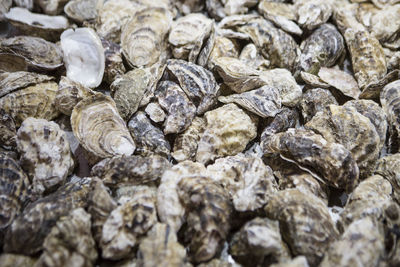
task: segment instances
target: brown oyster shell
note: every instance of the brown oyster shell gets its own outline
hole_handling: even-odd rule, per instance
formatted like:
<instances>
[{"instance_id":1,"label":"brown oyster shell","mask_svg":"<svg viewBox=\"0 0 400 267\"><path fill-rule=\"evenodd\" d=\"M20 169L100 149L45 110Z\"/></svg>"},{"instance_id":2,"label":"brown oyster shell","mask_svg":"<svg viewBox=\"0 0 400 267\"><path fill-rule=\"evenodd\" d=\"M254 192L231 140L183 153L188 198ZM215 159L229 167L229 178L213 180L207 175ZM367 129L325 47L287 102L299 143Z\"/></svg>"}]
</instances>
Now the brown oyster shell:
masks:
<instances>
[{"instance_id":1,"label":"brown oyster shell","mask_svg":"<svg viewBox=\"0 0 400 267\"><path fill-rule=\"evenodd\" d=\"M11 92L33 85L53 80L54 78L49 76L30 72L18 71L20 72L4 72L0 73L0 97L4 96Z\"/></svg>"},{"instance_id":2,"label":"brown oyster shell","mask_svg":"<svg viewBox=\"0 0 400 267\"><path fill-rule=\"evenodd\" d=\"M302 95L302 99L300 105L305 123L311 120L318 112L322 111L331 104L338 105L337 101L330 91L325 89L319 88L315 88L317 89L312 89L307 91Z\"/></svg>"}]
</instances>

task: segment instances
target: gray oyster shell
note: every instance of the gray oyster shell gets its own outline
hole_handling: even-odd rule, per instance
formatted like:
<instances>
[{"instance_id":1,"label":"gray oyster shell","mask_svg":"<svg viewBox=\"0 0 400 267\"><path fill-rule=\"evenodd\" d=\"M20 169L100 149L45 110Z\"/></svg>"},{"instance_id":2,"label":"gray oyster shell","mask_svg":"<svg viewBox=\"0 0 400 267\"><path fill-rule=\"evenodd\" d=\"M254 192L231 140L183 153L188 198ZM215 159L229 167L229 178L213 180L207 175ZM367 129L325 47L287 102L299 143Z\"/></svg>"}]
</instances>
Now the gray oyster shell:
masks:
<instances>
[{"instance_id":1,"label":"gray oyster shell","mask_svg":"<svg viewBox=\"0 0 400 267\"><path fill-rule=\"evenodd\" d=\"M313 30L324 23L328 21L332 14L333 10L333 2L324 0L307 0L303 1L295 1L294 9L296 10L298 16L297 23L304 29Z\"/></svg>"},{"instance_id":2,"label":"gray oyster shell","mask_svg":"<svg viewBox=\"0 0 400 267\"><path fill-rule=\"evenodd\" d=\"M22 88L41 83L51 81L55 78L50 76L29 72L20 71L18 72L4 72L0 73L0 98L12 92Z\"/></svg>"},{"instance_id":3,"label":"gray oyster shell","mask_svg":"<svg viewBox=\"0 0 400 267\"><path fill-rule=\"evenodd\" d=\"M399 112L398 105L399 107L400 85L400 80L397 80L386 85L383 89L380 95L380 101L382 105L382 109L384 110L386 114L389 127L390 138L391 138L390 142L396 145L400 131L400 125L398 120L399 116Z\"/></svg>"},{"instance_id":4,"label":"gray oyster shell","mask_svg":"<svg viewBox=\"0 0 400 267\"><path fill-rule=\"evenodd\" d=\"M97 14L96 7L97 1L95 0L74 0L72 1L68 1L66 5L64 7L64 11L67 16L78 23L82 23L85 21L91 20L96 18Z\"/></svg>"},{"instance_id":5,"label":"gray oyster shell","mask_svg":"<svg viewBox=\"0 0 400 267\"><path fill-rule=\"evenodd\" d=\"M380 175L384 177L385 179L389 181L393 188L393 199L397 201L397 203L400 203L400 178L398 174L399 173L400 163L400 154L398 153L392 155L388 155L379 159L377 162L376 166L375 173Z\"/></svg>"},{"instance_id":6,"label":"gray oyster shell","mask_svg":"<svg viewBox=\"0 0 400 267\"><path fill-rule=\"evenodd\" d=\"M293 109L284 107L280 111L280 112L276 114L269 125L262 131L260 139L261 139L261 143L262 143L269 137L276 133L283 132L290 128L294 128L296 125L299 119L299 114L296 109Z\"/></svg>"},{"instance_id":7,"label":"gray oyster shell","mask_svg":"<svg viewBox=\"0 0 400 267\"><path fill-rule=\"evenodd\" d=\"M4 147L3 148L16 150L16 127L14 121L10 115L6 113L3 109L0 109L0 147Z\"/></svg>"},{"instance_id":8,"label":"gray oyster shell","mask_svg":"<svg viewBox=\"0 0 400 267\"><path fill-rule=\"evenodd\" d=\"M302 114L305 123L311 120L317 113L322 111L326 108L331 104L338 105L338 103L335 98L329 90L324 89L320 88L315 88L317 89L312 89L305 92L302 96L300 103Z\"/></svg>"}]
</instances>

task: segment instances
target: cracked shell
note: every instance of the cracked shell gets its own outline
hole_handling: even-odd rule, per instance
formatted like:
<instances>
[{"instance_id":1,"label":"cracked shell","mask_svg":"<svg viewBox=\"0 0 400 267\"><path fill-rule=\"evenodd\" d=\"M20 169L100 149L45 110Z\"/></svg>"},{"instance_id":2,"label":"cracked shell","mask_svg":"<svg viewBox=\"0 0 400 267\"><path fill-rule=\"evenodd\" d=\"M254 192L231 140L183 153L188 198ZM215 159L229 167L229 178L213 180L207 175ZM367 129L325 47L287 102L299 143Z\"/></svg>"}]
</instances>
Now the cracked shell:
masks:
<instances>
[{"instance_id":1,"label":"cracked shell","mask_svg":"<svg viewBox=\"0 0 400 267\"><path fill-rule=\"evenodd\" d=\"M84 148L96 156L102 158L111 157L115 155L131 155L135 149L135 145L123 120L119 115L115 103L111 98L100 93L98 93L80 101L74 108L71 117L71 126L74 134Z\"/></svg>"},{"instance_id":2,"label":"cracked shell","mask_svg":"<svg viewBox=\"0 0 400 267\"><path fill-rule=\"evenodd\" d=\"M256 137L257 125L245 112L234 104L227 104L219 108L206 112L205 116L207 124L204 132L199 142L196 156L196 160L202 163L207 163L221 157L235 155L243 151L248 143Z\"/></svg>"},{"instance_id":3,"label":"cracked shell","mask_svg":"<svg viewBox=\"0 0 400 267\"><path fill-rule=\"evenodd\" d=\"M17 146L18 150L21 154L20 160L23 167L32 182L32 187L33 193L40 195L50 190L53 190L64 183L68 175L72 173L74 166L74 161L72 157L68 140L64 131L60 129L58 124L43 119L27 118L22 124L17 133Z\"/></svg>"},{"instance_id":4,"label":"cracked shell","mask_svg":"<svg viewBox=\"0 0 400 267\"><path fill-rule=\"evenodd\" d=\"M178 184L178 190L179 198L182 202L187 215L186 221L187 225L184 235L184 243L189 243L189 254L192 261L197 263L207 261L218 255L221 251L230 229L230 221L232 209L228 194L222 187L209 178L204 176L184 177Z\"/></svg>"},{"instance_id":5,"label":"cracked shell","mask_svg":"<svg viewBox=\"0 0 400 267\"><path fill-rule=\"evenodd\" d=\"M312 119L317 113L322 111L330 105L339 105L335 98L329 90L324 89L320 88L315 88L317 89L312 89L307 91L303 94L301 99L300 104L301 109L303 118L306 123Z\"/></svg>"},{"instance_id":6,"label":"cracked shell","mask_svg":"<svg viewBox=\"0 0 400 267\"><path fill-rule=\"evenodd\" d=\"M359 173L359 169L350 151L346 149L343 145L336 143L329 142L320 135L309 130L297 129L291 128L285 132L276 134L270 137L263 147L264 154L275 153L279 153L282 159L295 163L300 168L308 172L321 182L339 189L344 189L350 193L354 187L358 183Z\"/></svg>"},{"instance_id":7,"label":"cracked shell","mask_svg":"<svg viewBox=\"0 0 400 267\"><path fill-rule=\"evenodd\" d=\"M338 233L331 218L327 207L323 201L312 195L303 193L295 189L288 189L275 194L265 208L268 217L279 220L280 225L283 235L283 240L286 241L294 255L304 255L311 265L317 265L322 258L326 249L329 247L330 243L337 239Z\"/></svg>"}]
</instances>

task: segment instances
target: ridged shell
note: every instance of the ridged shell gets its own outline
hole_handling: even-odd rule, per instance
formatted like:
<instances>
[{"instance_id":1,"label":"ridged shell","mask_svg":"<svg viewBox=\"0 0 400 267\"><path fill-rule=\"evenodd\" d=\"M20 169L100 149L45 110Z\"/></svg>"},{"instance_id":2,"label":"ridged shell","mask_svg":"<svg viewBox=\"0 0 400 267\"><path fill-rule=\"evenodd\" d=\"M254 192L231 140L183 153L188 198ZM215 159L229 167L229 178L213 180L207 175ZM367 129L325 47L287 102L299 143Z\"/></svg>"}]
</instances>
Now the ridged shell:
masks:
<instances>
[{"instance_id":1,"label":"ridged shell","mask_svg":"<svg viewBox=\"0 0 400 267\"><path fill-rule=\"evenodd\" d=\"M31 72L19 71L21 72L6 72L0 73L0 97L2 97L13 91L32 85L50 81L55 78L48 76Z\"/></svg>"},{"instance_id":2,"label":"ridged shell","mask_svg":"<svg viewBox=\"0 0 400 267\"><path fill-rule=\"evenodd\" d=\"M333 5L331 1L321 0L306 0L304 1L295 1L294 9L297 11L297 17L298 15L297 21L300 26L304 29L306 29L310 31L316 28L324 23L328 21L332 14L333 10Z\"/></svg>"},{"instance_id":3,"label":"ridged shell","mask_svg":"<svg viewBox=\"0 0 400 267\"><path fill-rule=\"evenodd\" d=\"M82 23L85 21L91 20L95 19L97 15L96 8L97 1L95 0L72 0L74 1L69 1L64 7L64 11L67 16L78 23Z\"/></svg>"},{"instance_id":4,"label":"ridged shell","mask_svg":"<svg viewBox=\"0 0 400 267\"><path fill-rule=\"evenodd\" d=\"M123 28L121 36L121 44L123 51L123 53L129 64L136 67L147 67L152 65L158 61L165 49L165 39L170 27L172 21L172 17L169 11L163 8L147 8L137 12L127 24Z\"/></svg>"},{"instance_id":5,"label":"ridged shell","mask_svg":"<svg viewBox=\"0 0 400 267\"><path fill-rule=\"evenodd\" d=\"M210 54L209 57L207 65L208 69L211 70L214 68L216 59L220 57L231 57L235 58L239 56L239 49L238 45L235 41L225 37L221 36L216 36L215 38L215 42Z\"/></svg>"},{"instance_id":6,"label":"ridged shell","mask_svg":"<svg viewBox=\"0 0 400 267\"><path fill-rule=\"evenodd\" d=\"M58 124L43 119L27 118L22 124L17 133L17 146L18 150L22 155L20 159L23 168L27 173L32 183L33 192L39 195L49 190L53 190L64 183L67 176L72 173L74 166L74 161L72 157L69 144L65 132L61 130Z\"/></svg>"},{"instance_id":7,"label":"ridged shell","mask_svg":"<svg viewBox=\"0 0 400 267\"><path fill-rule=\"evenodd\" d=\"M88 97L80 101L75 107L71 115L71 125L74 134L84 148L98 157L103 158L111 157L115 155L131 155L135 149L135 145L123 120L119 115L115 103L111 98L100 93L89 97Z\"/></svg>"},{"instance_id":8,"label":"ridged shell","mask_svg":"<svg viewBox=\"0 0 400 267\"><path fill-rule=\"evenodd\" d=\"M24 266L34 266L37 260L37 258L36 257L32 257L26 256L19 254L6 253L2 253L0 256L0 260L1 264L2 267Z\"/></svg>"},{"instance_id":9,"label":"ridged shell","mask_svg":"<svg viewBox=\"0 0 400 267\"><path fill-rule=\"evenodd\" d=\"M245 112L234 104L227 104L219 108L206 112L205 116L207 124L206 128L199 142L196 156L196 160L202 163L207 163L221 157L238 154L244 150L248 142L249 142L256 137L257 125Z\"/></svg>"},{"instance_id":10,"label":"ridged shell","mask_svg":"<svg viewBox=\"0 0 400 267\"><path fill-rule=\"evenodd\" d=\"M85 178L78 181L72 181L59 188L59 190L30 204L24 209L23 213L16 218L8 229L5 237L7 241L4 246L4 251L9 252L15 252L27 255L32 255L40 251L43 247L43 242L47 235L60 217L66 215L73 209L86 206L91 179Z\"/></svg>"},{"instance_id":11,"label":"ridged shell","mask_svg":"<svg viewBox=\"0 0 400 267\"><path fill-rule=\"evenodd\" d=\"M320 181L336 188L344 189L350 192L358 182L359 174L359 169L350 151L346 149L343 145L326 141L323 137L309 130L295 129L291 128L285 132L273 135L263 147L264 153L279 153L283 159L293 162L301 168L307 171Z\"/></svg>"},{"instance_id":12,"label":"ridged shell","mask_svg":"<svg viewBox=\"0 0 400 267\"><path fill-rule=\"evenodd\" d=\"M329 90L324 89L320 88L315 88L317 89L312 89L305 92L302 97L300 104L301 109L303 118L305 123L311 120L318 112L322 111L331 104L338 105L338 103L335 98Z\"/></svg>"},{"instance_id":13,"label":"ridged shell","mask_svg":"<svg viewBox=\"0 0 400 267\"><path fill-rule=\"evenodd\" d=\"M40 118L51 120L57 117L59 113L55 107L54 103L58 85L53 82L48 82L44 83L40 83L8 94L0 99L0 105L14 120L16 127L19 127L24 120L29 117Z\"/></svg>"},{"instance_id":14,"label":"ridged shell","mask_svg":"<svg viewBox=\"0 0 400 267\"><path fill-rule=\"evenodd\" d=\"M170 154L171 147L169 143L165 138L163 132L158 128L152 125L152 124L145 114L144 112L139 111L131 118L128 124L128 128L137 147L136 150L137 153L146 156L154 155L154 154L163 156L167 158Z\"/></svg>"},{"instance_id":15,"label":"ridged shell","mask_svg":"<svg viewBox=\"0 0 400 267\"><path fill-rule=\"evenodd\" d=\"M189 253L192 261L197 263L210 260L218 254L222 249L230 229L231 210L232 210L228 194L222 187L214 182L209 178L201 176L195 177L187 177L182 179L178 184L178 191L179 197L185 208L187 216L187 228L184 237L184 242L189 243Z\"/></svg>"},{"instance_id":16,"label":"ridged shell","mask_svg":"<svg viewBox=\"0 0 400 267\"><path fill-rule=\"evenodd\" d=\"M338 233L330 216L327 206L318 198L311 195L302 193L295 189L290 189L281 191L274 195L265 208L266 213L268 217L279 220L281 230L283 233L283 240L287 242L292 252L295 256L304 254L311 265L317 265L322 258L325 251L334 240L338 237Z\"/></svg>"}]
</instances>

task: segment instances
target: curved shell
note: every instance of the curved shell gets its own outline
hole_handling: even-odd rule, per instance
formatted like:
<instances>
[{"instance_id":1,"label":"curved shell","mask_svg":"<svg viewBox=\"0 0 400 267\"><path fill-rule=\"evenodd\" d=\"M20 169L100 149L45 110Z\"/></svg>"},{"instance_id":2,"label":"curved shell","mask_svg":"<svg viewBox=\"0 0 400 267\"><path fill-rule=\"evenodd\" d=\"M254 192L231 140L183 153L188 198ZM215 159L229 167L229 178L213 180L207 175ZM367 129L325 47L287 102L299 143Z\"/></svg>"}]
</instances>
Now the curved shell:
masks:
<instances>
[{"instance_id":1,"label":"curved shell","mask_svg":"<svg viewBox=\"0 0 400 267\"><path fill-rule=\"evenodd\" d=\"M94 30L87 28L78 28L74 30L70 29L63 32L61 36L61 46L64 53L64 60L67 71L67 77L76 82L78 82L87 87L92 88L97 87L101 83L104 73L105 63L104 50L101 41Z\"/></svg>"},{"instance_id":2,"label":"curved shell","mask_svg":"<svg viewBox=\"0 0 400 267\"><path fill-rule=\"evenodd\" d=\"M380 175L384 177L385 179L389 181L393 188L393 196L392 194L393 199L400 203L400 178L398 175L400 168L400 153L396 153L396 154L386 156L382 158L381 158L377 161L375 173Z\"/></svg>"},{"instance_id":3,"label":"curved shell","mask_svg":"<svg viewBox=\"0 0 400 267\"><path fill-rule=\"evenodd\" d=\"M71 19L79 23L83 23L85 21L91 20L96 18L97 14L96 9L97 0L72 0L74 1L69 1L64 7L64 11L67 16Z\"/></svg>"},{"instance_id":4,"label":"curved shell","mask_svg":"<svg viewBox=\"0 0 400 267\"><path fill-rule=\"evenodd\" d=\"M3 52L13 53L14 54L23 57L27 64L29 69L41 71L51 71L57 69L63 65L62 56L62 52L58 46L41 38L28 36L18 36L15 37L4 39L0 41L0 51Z\"/></svg>"},{"instance_id":5,"label":"curved shell","mask_svg":"<svg viewBox=\"0 0 400 267\"><path fill-rule=\"evenodd\" d=\"M391 140L394 144L392 145L397 145L397 141L400 131L400 124L398 119L400 115L399 113L400 99L400 80L397 80L386 85L383 89L380 95L380 100L382 107L386 114L389 126L389 131L391 135Z\"/></svg>"},{"instance_id":6,"label":"curved shell","mask_svg":"<svg viewBox=\"0 0 400 267\"><path fill-rule=\"evenodd\" d=\"M18 150L21 154L21 163L24 169L27 173L32 182L33 192L39 195L49 190L53 190L64 183L67 176L73 171L74 161L71 155L70 147L65 133L56 123L47 121L43 119L27 118L22 124L17 133L17 146Z\"/></svg>"},{"instance_id":7,"label":"curved shell","mask_svg":"<svg viewBox=\"0 0 400 267\"><path fill-rule=\"evenodd\" d=\"M296 109L292 109L284 107L275 115L273 119L270 123L263 131L261 135L261 146L263 142L263 141L270 136L271 136L276 133L283 132L290 128L294 128L296 125L299 119L299 114Z\"/></svg>"},{"instance_id":8,"label":"curved shell","mask_svg":"<svg viewBox=\"0 0 400 267\"><path fill-rule=\"evenodd\" d=\"M106 39L102 38L99 39L101 39L104 50L105 58L105 69L104 74L103 81L109 84L111 84L118 76L123 75L126 71L126 69L123 62L121 49L120 45Z\"/></svg>"},{"instance_id":9,"label":"curved shell","mask_svg":"<svg viewBox=\"0 0 400 267\"><path fill-rule=\"evenodd\" d=\"M0 73L0 97L2 97L13 91L32 85L50 81L55 78L50 76L29 72L20 71L18 72L6 72Z\"/></svg>"},{"instance_id":10,"label":"curved shell","mask_svg":"<svg viewBox=\"0 0 400 267\"><path fill-rule=\"evenodd\" d=\"M361 92L356 81L353 76L343 71L337 69L321 67L317 75L321 78L321 80L332 86L338 90L346 96L350 97L357 100Z\"/></svg>"},{"instance_id":11,"label":"curved shell","mask_svg":"<svg viewBox=\"0 0 400 267\"><path fill-rule=\"evenodd\" d=\"M0 148L3 147L3 148L15 150L16 146L16 127L14 121L11 116L7 113L6 114L5 110L0 108Z\"/></svg>"},{"instance_id":12,"label":"curved shell","mask_svg":"<svg viewBox=\"0 0 400 267\"><path fill-rule=\"evenodd\" d=\"M315 88L317 89L312 89L305 92L302 97L300 104L301 109L303 118L305 123L311 120L318 112L322 111L331 104L338 105L338 103L335 98L329 90L324 89L320 88Z\"/></svg>"},{"instance_id":13,"label":"curved shell","mask_svg":"<svg viewBox=\"0 0 400 267\"><path fill-rule=\"evenodd\" d=\"M213 69L215 65L215 60L220 57L231 57L235 58L239 56L239 47L235 40L234 40L221 36L216 35L214 45L210 53L208 61L207 66L209 70L213 70Z\"/></svg>"},{"instance_id":14,"label":"curved shell","mask_svg":"<svg viewBox=\"0 0 400 267\"><path fill-rule=\"evenodd\" d=\"M306 0L304 1L296 1L294 8L297 12L297 17L298 15L297 21L300 26L304 29L306 29L310 31L316 28L322 24L328 21L331 16L333 11L333 7L332 2L324 0Z\"/></svg>"},{"instance_id":15,"label":"curved shell","mask_svg":"<svg viewBox=\"0 0 400 267\"><path fill-rule=\"evenodd\" d=\"M0 105L14 120L16 127L19 127L24 120L29 117L40 118L48 120L51 120L57 117L59 113L55 107L54 102L57 90L57 84L53 82L48 82L44 83L40 83L8 94L0 99Z\"/></svg>"},{"instance_id":16,"label":"curved shell","mask_svg":"<svg viewBox=\"0 0 400 267\"><path fill-rule=\"evenodd\" d=\"M147 67L152 65L158 61L165 48L165 38L169 30L172 20L172 16L169 11L163 8L147 8L137 12L127 24L123 28L121 36L121 44L124 55L130 65L134 67Z\"/></svg>"},{"instance_id":17,"label":"curved shell","mask_svg":"<svg viewBox=\"0 0 400 267\"><path fill-rule=\"evenodd\" d=\"M80 101L75 107L71 115L71 126L74 134L84 148L98 157L103 158L111 157L115 155L131 155L135 149L135 145L123 120L119 115L114 102L111 98L100 93L89 97L88 97Z\"/></svg>"}]
</instances>

